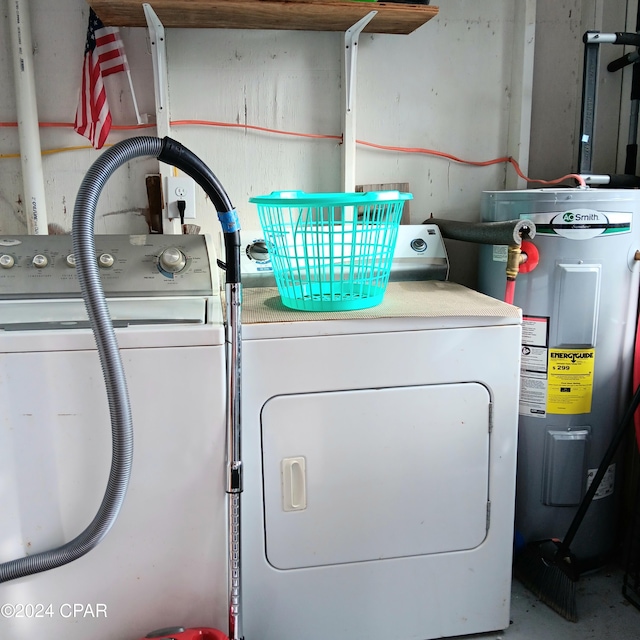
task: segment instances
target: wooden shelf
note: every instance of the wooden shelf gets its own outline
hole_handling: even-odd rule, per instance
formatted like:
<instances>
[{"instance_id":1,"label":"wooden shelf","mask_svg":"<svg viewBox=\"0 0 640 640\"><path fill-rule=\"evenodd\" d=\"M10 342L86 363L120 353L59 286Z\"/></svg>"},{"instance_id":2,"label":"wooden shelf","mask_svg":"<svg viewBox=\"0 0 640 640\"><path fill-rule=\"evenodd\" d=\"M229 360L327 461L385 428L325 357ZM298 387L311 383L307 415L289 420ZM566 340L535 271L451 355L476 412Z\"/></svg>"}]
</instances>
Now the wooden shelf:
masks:
<instances>
[{"instance_id":1,"label":"wooden shelf","mask_svg":"<svg viewBox=\"0 0 640 640\"><path fill-rule=\"evenodd\" d=\"M397 3L367 2L335 0L151 0L150 4L164 27L199 28L264 29L329 31L346 31L372 10L379 12L366 27L363 32L377 33L410 34L438 14L438 8L430 5L414 5ZM147 27L142 2L131 0L89 0L90 5L106 26Z\"/></svg>"}]
</instances>

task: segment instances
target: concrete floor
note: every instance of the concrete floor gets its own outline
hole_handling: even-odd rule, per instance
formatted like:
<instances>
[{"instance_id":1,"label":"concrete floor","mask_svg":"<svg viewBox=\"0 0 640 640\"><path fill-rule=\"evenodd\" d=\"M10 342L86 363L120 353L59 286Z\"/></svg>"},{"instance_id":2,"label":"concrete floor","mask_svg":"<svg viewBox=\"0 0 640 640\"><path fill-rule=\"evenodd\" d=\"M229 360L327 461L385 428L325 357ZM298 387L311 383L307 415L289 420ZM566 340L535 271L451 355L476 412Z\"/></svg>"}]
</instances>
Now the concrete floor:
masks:
<instances>
[{"instance_id":1,"label":"concrete floor","mask_svg":"<svg viewBox=\"0 0 640 640\"><path fill-rule=\"evenodd\" d=\"M578 623L573 623L568 621L540 601L518 582L514 580L512 589L511 624L505 631L467 636L467 640L638 640L640 636L640 611L623 596L622 589L624 571L617 565L612 565L591 574L581 577L577 586Z\"/></svg>"}]
</instances>

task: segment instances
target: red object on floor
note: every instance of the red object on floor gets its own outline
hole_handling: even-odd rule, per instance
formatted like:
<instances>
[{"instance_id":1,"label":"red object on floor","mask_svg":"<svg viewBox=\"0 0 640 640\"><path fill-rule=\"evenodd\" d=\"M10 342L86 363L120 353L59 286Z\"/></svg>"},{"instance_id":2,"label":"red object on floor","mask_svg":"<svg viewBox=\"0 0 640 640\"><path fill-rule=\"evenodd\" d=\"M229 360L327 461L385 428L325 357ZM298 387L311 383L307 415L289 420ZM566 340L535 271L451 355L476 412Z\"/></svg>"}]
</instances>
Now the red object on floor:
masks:
<instances>
[{"instance_id":1,"label":"red object on floor","mask_svg":"<svg viewBox=\"0 0 640 640\"><path fill-rule=\"evenodd\" d=\"M185 629L181 627L170 628L160 629L149 634L142 640L146 640L151 638L159 640L229 640L226 634L216 629L200 627L198 628Z\"/></svg>"},{"instance_id":2,"label":"red object on floor","mask_svg":"<svg viewBox=\"0 0 640 640\"><path fill-rule=\"evenodd\" d=\"M633 367L633 380L632 382L634 393L640 383L640 314L639 316L636 330L635 349ZM634 421L636 436L636 442L640 452L640 409L637 409L634 415Z\"/></svg>"}]
</instances>

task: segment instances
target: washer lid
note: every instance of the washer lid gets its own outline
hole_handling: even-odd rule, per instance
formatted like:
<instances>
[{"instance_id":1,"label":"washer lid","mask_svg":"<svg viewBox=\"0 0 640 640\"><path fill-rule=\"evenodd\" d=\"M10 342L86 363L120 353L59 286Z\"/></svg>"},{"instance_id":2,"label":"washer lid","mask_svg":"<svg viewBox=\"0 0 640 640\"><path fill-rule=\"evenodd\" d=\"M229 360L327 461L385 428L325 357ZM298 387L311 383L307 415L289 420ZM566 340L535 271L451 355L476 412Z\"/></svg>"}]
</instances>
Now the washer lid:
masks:
<instances>
[{"instance_id":1,"label":"washer lid","mask_svg":"<svg viewBox=\"0 0 640 640\"><path fill-rule=\"evenodd\" d=\"M244 289L242 310L243 340L273 338L384 332L509 325L520 324L522 315L520 309L455 283L436 281L389 282L382 304L372 308L345 312L305 312L288 309L282 304L277 288Z\"/></svg>"}]
</instances>

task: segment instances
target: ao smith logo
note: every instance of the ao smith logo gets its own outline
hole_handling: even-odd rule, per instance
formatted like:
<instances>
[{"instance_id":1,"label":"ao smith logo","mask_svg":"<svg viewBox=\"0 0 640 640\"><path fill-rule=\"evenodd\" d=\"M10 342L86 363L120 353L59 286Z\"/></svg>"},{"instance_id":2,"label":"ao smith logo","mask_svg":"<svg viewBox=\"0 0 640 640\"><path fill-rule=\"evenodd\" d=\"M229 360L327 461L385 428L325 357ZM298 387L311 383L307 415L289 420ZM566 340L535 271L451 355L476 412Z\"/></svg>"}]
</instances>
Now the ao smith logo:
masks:
<instances>
[{"instance_id":1,"label":"ao smith logo","mask_svg":"<svg viewBox=\"0 0 640 640\"><path fill-rule=\"evenodd\" d=\"M581 208L574 208L567 211L560 211L556 213L535 214L531 216L536 228L536 233L545 234L551 236L559 236L577 240L587 240L602 235L610 236L631 232L632 213L619 211L603 213L593 209Z\"/></svg>"},{"instance_id":2,"label":"ao smith logo","mask_svg":"<svg viewBox=\"0 0 640 640\"><path fill-rule=\"evenodd\" d=\"M548 226L536 224L536 229L542 226L541 232L559 235L574 239L588 239L603 234L618 233L631 230L628 223L611 222L606 214L590 209L574 209L557 214L551 218Z\"/></svg>"},{"instance_id":3,"label":"ao smith logo","mask_svg":"<svg viewBox=\"0 0 640 640\"><path fill-rule=\"evenodd\" d=\"M577 360L588 359L593 359L595 354L591 352L573 353L560 353L552 352L550 355L552 359L559 360L571 360L572 363L575 364Z\"/></svg>"},{"instance_id":4,"label":"ao smith logo","mask_svg":"<svg viewBox=\"0 0 640 640\"><path fill-rule=\"evenodd\" d=\"M600 221L601 217L598 213L592 212L594 213L565 212L562 217L563 222L571 224L575 223L586 222L591 222ZM606 216L601 216L605 219L606 221Z\"/></svg>"}]
</instances>

